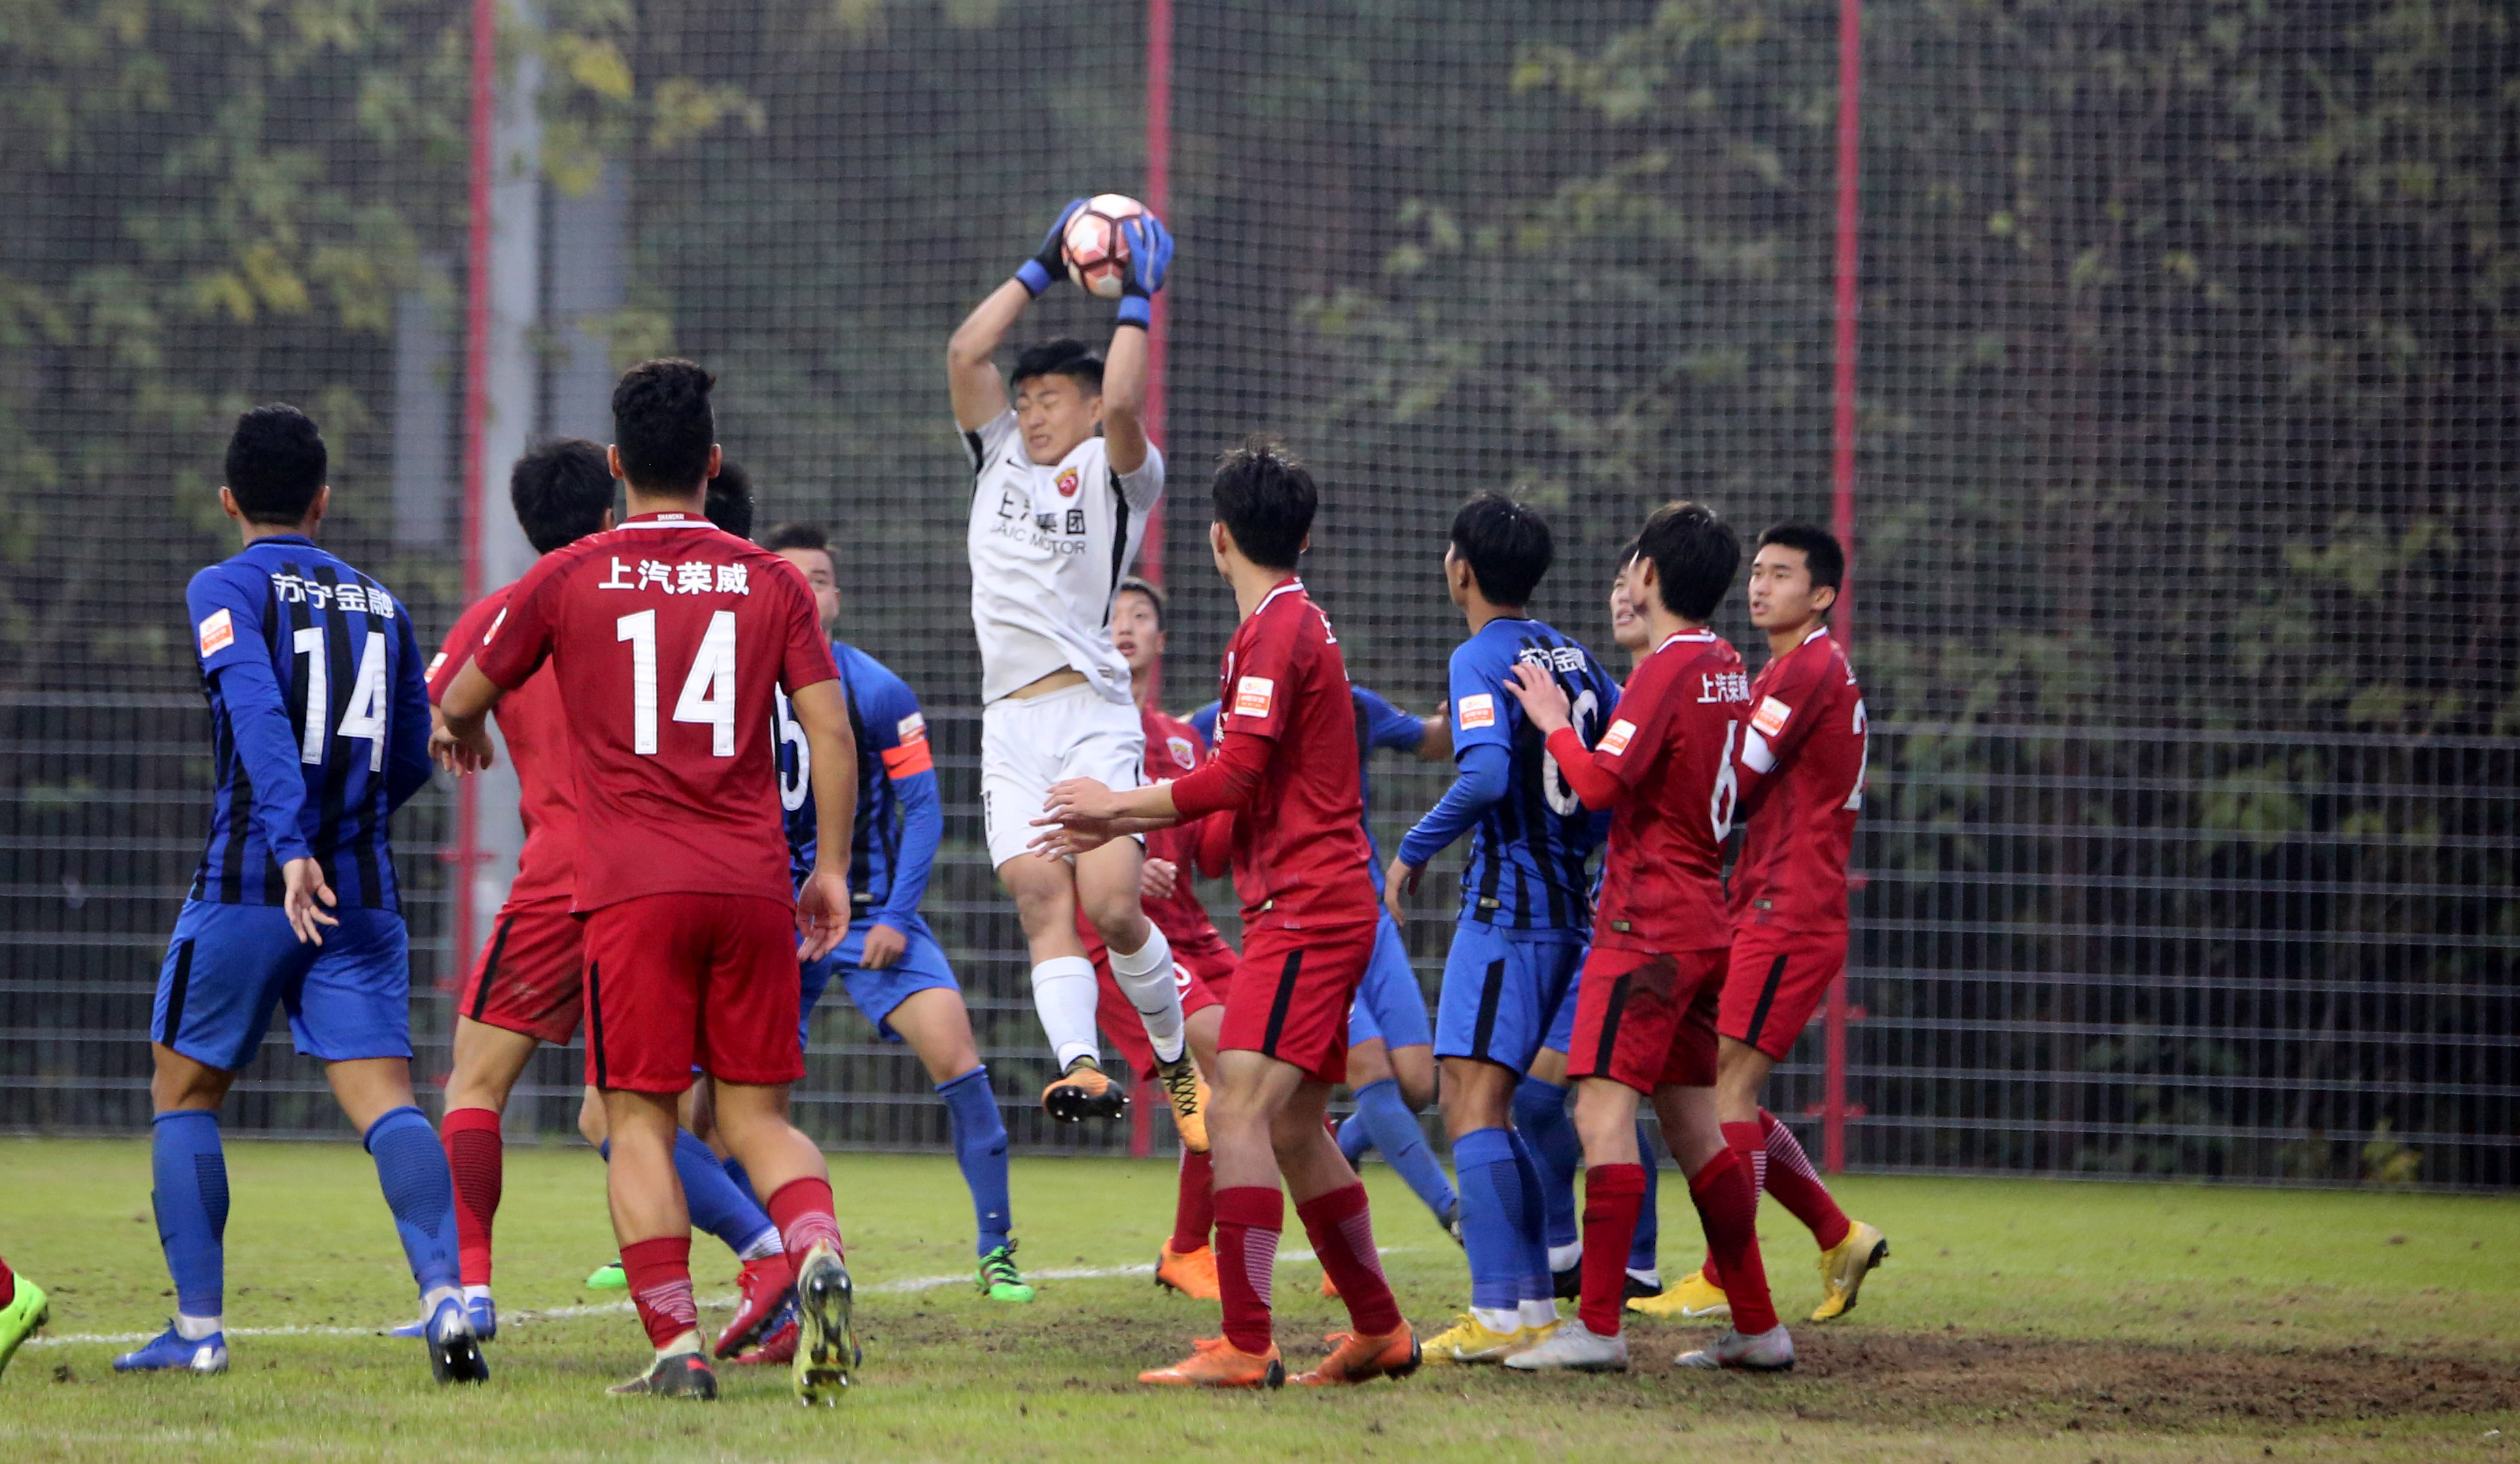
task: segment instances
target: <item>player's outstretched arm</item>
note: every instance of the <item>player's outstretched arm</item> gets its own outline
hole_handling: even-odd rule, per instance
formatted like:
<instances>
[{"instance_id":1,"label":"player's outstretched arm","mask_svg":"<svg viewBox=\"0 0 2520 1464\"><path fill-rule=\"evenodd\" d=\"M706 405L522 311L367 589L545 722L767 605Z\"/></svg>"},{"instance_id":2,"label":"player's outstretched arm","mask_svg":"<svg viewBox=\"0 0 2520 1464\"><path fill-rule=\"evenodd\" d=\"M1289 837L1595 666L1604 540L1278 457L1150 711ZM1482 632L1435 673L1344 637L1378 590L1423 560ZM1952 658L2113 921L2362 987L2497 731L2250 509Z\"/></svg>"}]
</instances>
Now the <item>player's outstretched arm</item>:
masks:
<instances>
[{"instance_id":1,"label":"player's outstretched arm","mask_svg":"<svg viewBox=\"0 0 2520 1464\"><path fill-rule=\"evenodd\" d=\"M1124 476L1136 473L1147 461L1149 446L1143 420L1150 362L1148 334L1153 295L1161 289L1173 254L1173 241L1161 221L1150 213L1125 221L1121 229L1129 251L1117 324L1106 356L1102 389L1103 426L1106 459L1114 472Z\"/></svg>"},{"instance_id":2,"label":"player's outstretched arm","mask_svg":"<svg viewBox=\"0 0 2520 1464\"><path fill-rule=\"evenodd\" d=\"M839 943L850 924L849 861L858 792L857 751L842 683L835 676L789 691L790 711L808 739L817 819L817 862L798 897L798 921L807 940L799 955L808 961L818 959Z\"/></svg>"},{"instance_id":3,"label":"player's outstretched arm","mask_svg":"<svg viewBox=\"0 0 2520 1464\"><path fill-rule=\"evenodd\" d=\"M994 362L994 353L1026 305L1064 273L1060 241L1069 218L1087 203L1077 198L1064 206L1034 255L1020 262L1011 278L990 294L967 317L948 342L947 366L956 419L965 432L976 432L1008 409L1004 381Z\"/></svg>"}]
</instances>

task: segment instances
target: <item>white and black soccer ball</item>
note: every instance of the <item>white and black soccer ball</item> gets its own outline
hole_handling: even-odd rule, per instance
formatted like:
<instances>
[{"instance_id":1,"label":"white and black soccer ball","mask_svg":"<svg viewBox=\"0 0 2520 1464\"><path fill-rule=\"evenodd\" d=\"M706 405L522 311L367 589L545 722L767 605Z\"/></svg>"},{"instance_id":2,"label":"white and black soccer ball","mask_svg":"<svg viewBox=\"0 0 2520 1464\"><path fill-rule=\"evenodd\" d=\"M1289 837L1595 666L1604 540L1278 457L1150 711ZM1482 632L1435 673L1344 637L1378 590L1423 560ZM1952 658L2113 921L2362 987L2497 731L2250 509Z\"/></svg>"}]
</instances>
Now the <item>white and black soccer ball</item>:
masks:
<instances>
[{"instance_id":1,"label":"white and black soccer ball","mask_svg":"<svg viewBox=\"0 0 2520 1464\"><path fill-rule=\"evenodd\" d=\"M1123 195L1105 194L1093 197L1068 222L1062 236L1061 254L1070 278L1080 289L1101 298L1115 299L1122 297L1129 250L1120 226L1128 219L1143 216L1147 210L1138 201Z\"/></svg>"}]
</instances>

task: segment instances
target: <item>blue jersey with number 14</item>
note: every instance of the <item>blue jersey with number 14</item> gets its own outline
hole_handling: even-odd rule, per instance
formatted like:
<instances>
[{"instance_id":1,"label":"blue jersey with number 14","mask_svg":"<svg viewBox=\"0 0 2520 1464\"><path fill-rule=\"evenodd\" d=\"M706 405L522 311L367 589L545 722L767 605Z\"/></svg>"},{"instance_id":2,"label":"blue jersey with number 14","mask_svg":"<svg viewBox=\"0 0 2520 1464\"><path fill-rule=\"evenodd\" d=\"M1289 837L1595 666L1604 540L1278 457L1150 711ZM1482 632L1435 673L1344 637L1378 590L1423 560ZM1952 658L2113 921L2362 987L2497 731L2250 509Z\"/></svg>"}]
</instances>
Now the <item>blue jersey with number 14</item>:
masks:
<instances>
[{"instance_id":1,"label":"blue jersey with number 14","mask_svg":"<svg viewBox=\"0 0 2520 1464\"><path fill-rule=\"evenodd\" d=\"M1477 819L1463 875L1462 917L1517 930L1587 928L1591 918L1587 862L1606 832L1606 817L1589 812L1567 784L1517 702L1504 687L1520 662L1548 668L1571 702L1573 725L1588 747L1595 743L1619 696L1619 684L1582 644L1534 618L1500 618L1487 623L1454 652L1449 666L1455 760L1481 744L1504 747L1509 755L1507 792Z\"/></svg>"}]
</instances>

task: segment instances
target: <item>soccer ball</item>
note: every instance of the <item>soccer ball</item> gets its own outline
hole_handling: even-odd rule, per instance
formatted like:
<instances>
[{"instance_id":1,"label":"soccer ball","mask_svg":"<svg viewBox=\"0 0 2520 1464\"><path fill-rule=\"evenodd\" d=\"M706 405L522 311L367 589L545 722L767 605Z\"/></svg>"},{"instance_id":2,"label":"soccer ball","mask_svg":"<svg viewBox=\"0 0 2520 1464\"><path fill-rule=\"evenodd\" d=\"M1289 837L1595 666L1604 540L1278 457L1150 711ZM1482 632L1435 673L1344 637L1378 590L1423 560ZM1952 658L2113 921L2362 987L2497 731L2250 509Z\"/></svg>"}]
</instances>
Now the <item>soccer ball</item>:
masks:
<instances>
[{"instance_id":1,"label":"soccer ball","mask_svg":"<svg viewBox=\"0 0 2520 1464\"><path fill-rule=\"evenodd\" d=\"M1120 227L1125 220L1145 215L1146 209L1138 201L1115 193L1096 196L1068 221L1062 237L1061 254L1071 280L1081 289L1101 298L1115 299L1122 296L1129 249Z\"/></svg>"}]
</instances>

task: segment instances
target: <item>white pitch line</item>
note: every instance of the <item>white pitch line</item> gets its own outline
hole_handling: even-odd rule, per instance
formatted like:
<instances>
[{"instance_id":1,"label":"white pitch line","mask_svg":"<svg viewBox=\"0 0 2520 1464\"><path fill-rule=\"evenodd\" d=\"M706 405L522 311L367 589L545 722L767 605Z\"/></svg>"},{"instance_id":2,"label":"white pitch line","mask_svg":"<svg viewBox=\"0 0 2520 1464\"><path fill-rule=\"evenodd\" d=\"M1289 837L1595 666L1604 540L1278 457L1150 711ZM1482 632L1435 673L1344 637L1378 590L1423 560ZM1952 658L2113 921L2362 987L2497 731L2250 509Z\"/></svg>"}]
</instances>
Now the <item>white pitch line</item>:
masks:
<instances>
[{"instance_id":1,"label":"white pitch line","mask_svg":"<svg viewBox=\"0 0 2520 1464\"><path fill-rule=\"evenodd\" d=\"M502 1328L603 1315L625 1314L635 1310L632 1303L624 1301L502 1313L499 1319ZM383 1335L395 1323L372 1327L307 1326L229 1327L225 1335L237 1337L364 1337ZM972 1283L968 1272L895 1279L872 1284L861 1289L867 1295L907 1295ZM1033 1280L1093 1280L1152 1275L1153 1264L1140 1263L1131 1265L1054 1268L1030 1272ZM24 1347L143 1343L153 1340L158 1333L41 1335L26 1340ZM698 1304L709 1309L731 1309L738 1304L736 1295L702 1299ZM1311 1251L1281 1252L1277 1258L1279 1265L1316 1260ZM1386 1255L1411 1248L1378 1248Z\"/></svg>"}]
</instances>

